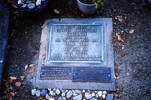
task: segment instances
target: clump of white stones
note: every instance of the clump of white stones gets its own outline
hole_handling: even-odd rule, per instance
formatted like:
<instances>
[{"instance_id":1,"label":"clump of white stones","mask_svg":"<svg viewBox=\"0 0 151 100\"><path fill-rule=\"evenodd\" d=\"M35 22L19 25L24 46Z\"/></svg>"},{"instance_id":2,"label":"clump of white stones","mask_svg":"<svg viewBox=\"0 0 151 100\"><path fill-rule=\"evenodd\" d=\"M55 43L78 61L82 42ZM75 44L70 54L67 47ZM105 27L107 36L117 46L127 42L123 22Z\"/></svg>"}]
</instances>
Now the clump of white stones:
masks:
<instances>
[{"instance_id":1,"label":"clump of white stones","mask_svg":"<svg viewBox=\"0 0 151 100\"><path fill-rule=\"evenodd\" d=\"M49 100L66 100L70 99L75 100L105 100L107 95L107 91L98 91L82 90L69 90L57 89L53 89L47 88L49 89L41 89L43 90L36 89L32 89L31 92L32 95L36 95L37 97L41 97L41 96L46 99Z\"/></svg>"},{"instance_id":2,"label":"clump of white stones","mask_svg":"<svg viewBox=\"0 0 151 100\"><path fill-rule=\"evenodd\" d=\"M43 4L45 4L43 3L47 1L45 0L17 0L18 5L22 7L23 8L30 9L34 9L39 7Z\"/></svg>"}]
</instances>

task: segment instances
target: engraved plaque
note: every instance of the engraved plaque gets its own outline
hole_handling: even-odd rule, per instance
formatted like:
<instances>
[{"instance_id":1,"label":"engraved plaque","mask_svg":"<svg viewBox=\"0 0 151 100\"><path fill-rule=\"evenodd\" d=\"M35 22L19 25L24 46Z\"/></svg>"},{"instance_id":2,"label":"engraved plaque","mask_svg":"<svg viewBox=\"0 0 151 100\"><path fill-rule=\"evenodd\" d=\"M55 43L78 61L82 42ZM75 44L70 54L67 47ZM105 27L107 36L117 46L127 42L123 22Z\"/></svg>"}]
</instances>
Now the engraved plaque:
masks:
<instances>
[{"instance_id":1,"label":"engraved plaque","mask_svg":"<svg viewBox=\"0 0 151 100\"><path fill-rule=\"evenodd\" d=\"M54 67L50 66L52 67L46 66L42 66L40 75L40 79L43 80L71 80L72 78L72 68L70 67Z\"/></svg>"},{"instance_id":2,"label":"engraved plaque","mask_svg":"<svg viewBox=\"0 0 151 100\"><path fill-rule=\"evenodd\" d=\"M73 68L73 80L72 78L73 82L97 82L108 83L112 82L111 75L111 69L109 68L99 67L101 68L97 67L92 68L90 67L76 67L78 68Z\"/></svg>"},{"instance_id":3,"label":"engraved plaque","mask_svg":"<svg viewBox=\"0 0 151 100\"><path fill-rule=\"evenodd\" d=\"M47 53L47 57L46 62L48 65L54 63L64 63L72 65L83 63L92 64L90 63L102 64L102 66L105 62L105 55L106 57L105 50L104 29L103 24L94 25L90 25L82 24L84 25L65 24L54 24L56 25L52 25L49 32L49 39Z\"/></svg>"}]
</instances>

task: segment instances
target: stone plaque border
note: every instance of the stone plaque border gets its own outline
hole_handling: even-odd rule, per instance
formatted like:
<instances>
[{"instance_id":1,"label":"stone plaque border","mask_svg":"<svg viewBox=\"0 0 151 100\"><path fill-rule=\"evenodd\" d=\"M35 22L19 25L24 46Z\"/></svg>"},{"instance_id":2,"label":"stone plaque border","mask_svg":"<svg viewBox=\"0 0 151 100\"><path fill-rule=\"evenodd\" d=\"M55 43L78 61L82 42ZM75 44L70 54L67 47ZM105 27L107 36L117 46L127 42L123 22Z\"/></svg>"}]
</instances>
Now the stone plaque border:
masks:
<instances>
[{"instance_id":1,"label":"stone plaque border","mask_svg":"<svg viewBox=\"0 0 151 100\"><path fill-rule=\"evenodd\" d=\"M33 84L35 87L42 88L54 88L71 89L82 89L99 90L106 90L115 91L115 86L114 69L114 55L112 41L112 19L110 18L94 18L88 19L90 18L83 19L65 18L61 19L55 19L47 20L44 25L44 27L42 31L41 39L41 43L39 56L38 65L36 69L36 73L34 75L33 80ZM40 79L41 67L45 66L45 60L43 59L43 55L45 54L47 49L48 39L49 28L48 28L51 23L57 23L55 24L62 23L69 23L71 22L77 24L75 23L89 24L96 25L94 24L104 23L105 27L106 27L105 31L106 43L106 53L107 51L106 58L106 64L97 66L94 67L103 67L110 68L111 70L111 74L112 82L108 83L89 82L72 82L72 80L42 80ZM93 67L92 65L94 64L90 65ZM66 67L65 65L64 67Z\"/></svg>"}]
</instances>

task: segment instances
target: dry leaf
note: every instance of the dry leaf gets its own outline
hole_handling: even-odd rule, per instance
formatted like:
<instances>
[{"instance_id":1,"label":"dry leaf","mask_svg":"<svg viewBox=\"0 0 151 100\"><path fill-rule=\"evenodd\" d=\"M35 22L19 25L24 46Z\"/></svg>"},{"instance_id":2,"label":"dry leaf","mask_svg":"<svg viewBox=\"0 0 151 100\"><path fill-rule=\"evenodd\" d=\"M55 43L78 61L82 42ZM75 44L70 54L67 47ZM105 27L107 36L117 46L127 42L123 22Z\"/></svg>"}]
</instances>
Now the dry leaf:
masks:
<instances>
[{"instance_id":1,"label":"dry leaf","mask_svg":"<svg viewBox=\"0 0 151 100\"><path fill-rule=\"evenodd\" d=\"M123 50L125 47L123 44L121 49Z\"/></svg>"},{"instance_id":2,"label":"dry leaf","mask_svg":"<svg viewBox=\"0 0 151 100\"><path fill-rule=\"evenodd\" d=\"M10 95L8 100L12 100L12 95L11 97Z\"/></svg>"},{"instance_id":3,"label":"dry leaf","mask_svg":"<svg viewBox=\"0 0 151 100\"><path fill-rule=\"evenodd\" d=\"M45 60L46 56L46 51L44 54L43 52L42 59Z\"/></svg>"},{"instance_id":4,"label":"dry leaf","mask_svg":"<svg viewBox=\"0 0 151 100\"><path fill-rule=\"evenodd\" d=\"M29 32L24 32L24 34L27 34Z\"/></svg>"},{"instance_id":5,"label":"dry leaf","mask_svg":"<svg viewBox=\"0 0 151 100\"><path fill-rule=\"evenodd\" d=\"M118 41L124 42L120 35L116 34Z\"/></svg>"},{"instance_id":6,"label":"dry leaf","mask_svg":"<svg viewBox=\"0 0 151 100\"><path fill-rule=\"evenodd\" d=\"M18 78L10 76L11 81L12 80L16 80Z\"/></svg>"},{"instance_id":7,"label":"dry leaf","mask_svg":"<svg viewBox=\"0 0 151 100\"><path fill-rule=\"evenodd\" d=\"M116 93L114 93L114 97L118 97L119 95Z\"/></svg>"},{"instance_id":8,"label":"dry leaf","mask_svg":"<svg viewBox=\"0 0 151 100\"><path fill-rule=\"evenodd\" d=\"M28 63L25 67L25 69L26 71L29 66Z\"/></svg>"},{"instance_id":9,"label":"dry leaf","mask_svg":"<svg viewBox=\"0 0 151 100\"><path fill-rule=\"evenodd\" d=\"M41 27L43 30L44 26L44 25L42 25Z\"/></svg>"},{"instance_id":10,"label":"dry leaf","mask_svg":"<svg viewBox=\"0 0 151 100\"><path fill-rule=\"evenodd\" d=\"M42 62L40 62L41 65L46 65Z\"/></svg>"},{"instance_id":11,"label":"dry leaf","mask_svg":"<svg viewBox=\"0 0 151 100\"><path fill-rule=\"evenodd\" d=\"M14 92L10 92L11 97L12 96L15 96L15 93Z\"/></svg>"},{"instance_id":12,"label":"dry leaf","mask_svg":"<svg viewBox=\"0 0 151 100\"><path fill-rule=\"evenodd\" d=\"M33 67L34 65L35 64L30 64L29 67Z\"/></svg>"},{"instance_id":13,"label":"dry leaf","mask_svg":"<svg viewBox=\"0 0 151 100\"><path fill-rule=\"evenodd\" d=\"M34 79L30 79L30 82L34 81L32 80Z\"/></svg>"},{"instance_id":14,"label":"dry leaf","mask_svg":"<svg viewBox=\"0 0 151 100\"><path fill-rule=\"evenodd\" d=\"M20 76L21 80L24 80L25 76Z\"/></svg>"},{"instance_id":15,"label":"dry leaf","mask_svg":"<svg viewBox=\"0 0 151 100\"><path fill-rule=\"evenodd\" d=\"M34 71L32 68L30 71L31 74L35 72Z\"/></svg>"},{"instance_id":16,"label":"dry leaf","mask_svg":"<svg viewBox=\"0 0 151 100\"><path fill-rule=\"evenodd\" d=\"M13 81L11 78L9 81L10 84L14 82Z\"/></svg>"},{"instance_id":17,"label":"dry leaf","mask_svg":"<svg viewBox=\"0 0 151 100\"><path fill-rule=\"evenodd\" d=\"M54 9L54 13L59 14L61 13L56 9Z\"/></svg>"},{"instance_id":18,"label":"dry leaf","mask_svg":"<svg viewBox=\"0 0 151 100\"><path fill-rule=\"evenodd\" d=\"M8 82L6 82L4 83L7 88L9 86L8 83Z\"/></svg>"},{"instance_id":19,"label":"dry leaf","mask_svg":"<svg viewBox=\"0 0 151 100\"><path fill-rule=\"evenodd\" d=\"M17 6L16 5L12 5L13 8L17 8Z\"/></svg>"},{"instance_id":20,"label":"dry leaf","mask_svg":"<svg viewBox=\"0 0 151 100\"><path fill-rule=\"evenodd\" d=\"M132 34L136 31L134 29L130 29L129 32L129 34Z\"/></svg>"},{"instance_id":21,"label":"dry leaf","mask_svg":"<svg viewBox=\"0 0 151 100\"><path fill-rule=\"evenodd\" d=\"M115 76L115 79L120 79L120 76Z\"/></svg>"},{"instance_id":22,"label":"dry leaf","mask_svg":"<svg viewBox=\"0 0 151 100\"><path fill-rule=\"evenodd\" d=\"M123 20L122 16L115 16L115 19L119 21L120 22L124 21Z\"/></svg>"},{"instance_id":23,"label":"dry leaf","mask_svg":"<svg viewBox=\"0 0 151 100\"><path fill-rule=\"evenodd\" d=\"M16 82L15 85L16 87L20 87L22 83L20 82Z\"/></svg>"}]
</instances>

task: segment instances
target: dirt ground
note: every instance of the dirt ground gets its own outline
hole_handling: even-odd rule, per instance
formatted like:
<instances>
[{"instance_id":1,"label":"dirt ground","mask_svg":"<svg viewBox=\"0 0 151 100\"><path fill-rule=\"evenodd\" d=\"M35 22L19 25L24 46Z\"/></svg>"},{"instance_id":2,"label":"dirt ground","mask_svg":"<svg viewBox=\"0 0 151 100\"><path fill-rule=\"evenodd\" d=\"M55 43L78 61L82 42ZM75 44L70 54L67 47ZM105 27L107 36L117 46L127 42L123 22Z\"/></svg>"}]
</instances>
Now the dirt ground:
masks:
<instances>
[{"instance_id":1,"label":"dirt ground","mask_svg":"<svg viewBox=\"0 0 151 100\"><path fill-rule=\"evenodd\" d=\"M116 76L118 76L116 83L117 90L115 96L118 96L114 99L119 100L151 100L151 60L151 6L146 7L142 7L139 2L135 2L131 0L107 0L103 8L98 10L95 15L87 16L83 15L77 8L76 0L49 0L49 4L42 10L35 13L31 13L19 12L16 17L15 11L11 9L12 13L10 17L10 29L8 50L5 67L3 81L3 88L1 91L1 96L5 95L6 91L12 91L17 93L13 98L13 100L35 100L37 97L31 96L31 92L30 92L33 87L29 79L30 79L29 71L24 69L24 66L28 64L35 64L34 59L37 59L38 57L40 42L40 37L42 28L41 27L45 20L53 18L77 18L96 17L113 18L113 41L114 45L115 65ZM18 78L14 82L19 81L25 83L20 87L15 87L12 82L8 82L10 76L14 76ZM54 9L60 10L60 14L54 14ZM25 76L25 80L21 80L19 76ZM134 33L129 31L134 29ZM120 36L122 38L117 38ZM11 84L12 85L6 85Z\"/></svg>"}]
</instances>

